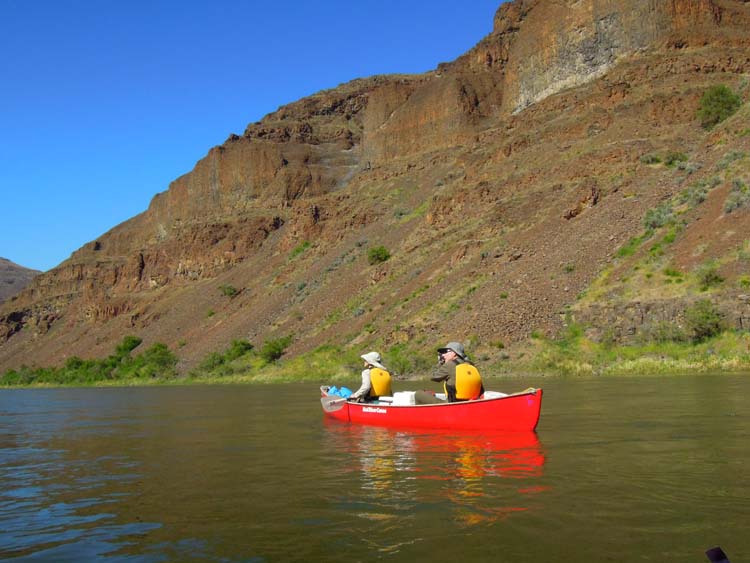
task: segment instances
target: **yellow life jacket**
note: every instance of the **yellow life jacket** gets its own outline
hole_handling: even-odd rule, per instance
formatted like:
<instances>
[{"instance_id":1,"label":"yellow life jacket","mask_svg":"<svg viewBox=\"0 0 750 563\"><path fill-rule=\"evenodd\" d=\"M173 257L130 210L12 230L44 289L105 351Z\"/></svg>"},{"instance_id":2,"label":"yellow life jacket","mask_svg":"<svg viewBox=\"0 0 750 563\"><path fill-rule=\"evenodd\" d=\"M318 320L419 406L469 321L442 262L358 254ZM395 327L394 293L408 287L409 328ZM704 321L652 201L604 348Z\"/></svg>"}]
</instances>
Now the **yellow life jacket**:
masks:
<instances>
[{"instance_id":1,"label":"yellow life jacket","mask_svg":"<svg viewBox=\"0 0 750 563\"><path fill-rule=\"evenodd\" d=\"M471 400L479 398L482 392L482 379L476 367L468 363L463 363L456 366L456 398L459 400Z\"/></svg>"},{"instance_id":2,"label":"yellow life jacket","mask_svg":"<svg viewBox=\"0 0 750 563\"><path fill-rule=\"evenodd\" d=\"M370 375L371 387L369 395L377 397L384 396L392 396L391 380L391 376L388 371L374 367L370 369Z\"/></svg>"}]
</instances>

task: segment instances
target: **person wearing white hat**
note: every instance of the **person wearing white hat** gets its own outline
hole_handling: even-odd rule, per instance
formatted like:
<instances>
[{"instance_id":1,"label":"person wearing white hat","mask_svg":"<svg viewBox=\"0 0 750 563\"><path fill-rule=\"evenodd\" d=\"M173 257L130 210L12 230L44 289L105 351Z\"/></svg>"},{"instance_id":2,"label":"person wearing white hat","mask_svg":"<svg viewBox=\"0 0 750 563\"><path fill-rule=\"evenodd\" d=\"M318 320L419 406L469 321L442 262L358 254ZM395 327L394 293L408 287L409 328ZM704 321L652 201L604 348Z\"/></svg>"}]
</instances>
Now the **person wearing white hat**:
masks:
<instances>
[{"instance_id":1,"label":"person wearing white hat","mask_svg":"<svg viewBox=\"0 0 750 563\"><path fill-rule=\"evenodd\" d=\"M391 380L391 376L387 369L381 362L381 355L377 352L370 352L360 356L364 361L365 368L362 372L362 383L359 389L350 396L349 400L362 401L376 400L381 396L392 396Z\"/></svg>"},{"instance_id":2,"label":"person wearing white hat","mask_svg":"<svg viewBox=\"0 0 750 563\"><path fill-rule=\"evenodd\" d=\"M431 380L444 383L444 390L449 402L465 401L479 398L484 392L481 376L475 366L470 362L462 344L457 342L450 342L444 347L438 348L439 360L439 366Z\"/></svg>"}]
</instances>

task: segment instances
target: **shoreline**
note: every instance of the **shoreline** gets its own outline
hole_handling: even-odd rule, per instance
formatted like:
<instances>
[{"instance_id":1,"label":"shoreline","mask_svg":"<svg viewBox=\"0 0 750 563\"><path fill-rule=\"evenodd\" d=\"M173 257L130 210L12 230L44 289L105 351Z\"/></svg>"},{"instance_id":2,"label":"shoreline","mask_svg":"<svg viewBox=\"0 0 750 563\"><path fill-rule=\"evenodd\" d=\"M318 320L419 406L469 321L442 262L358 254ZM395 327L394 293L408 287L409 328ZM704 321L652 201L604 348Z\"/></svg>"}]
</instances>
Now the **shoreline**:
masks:
<instances>
[{"instance_id":1,"label":"shoreline","mask_svg":"<svg viewBox=\"0 0 750 563\"><path fill-rule=\"evenodd\" d=\"M271 359L247 343L236 341L224 352L209 354L196 368L177 370L179 358L164 345L158 343L139 353L134 352L140 343L138 337L126 337L111 356L101 359L68 358L63 366L46 368L26 366L0 374L0 388L137 387L211 385L244 385L286 383L344 384L348 386L359 380L360 360L356 351L333 346L325 346L300 355L287 357L281 353ZM678 377L683 375L750 373L750 332L726 332L698 343L684 342L649 342L627 345L616 345L593 342L578 332L556 340L533 338L511 351L493 351L481 345L472 357L486 382L535 377ZM429 358L415 350L391 348L384 355L395 382L428 382L435 365Z\"/></svg>"},{"instance_id":2,"label":"shoreline","mask_svg":"<svg viewBox=\"0 0 750 563\"><path fill-rule=\"evenodd\" d=\"M528 378L552 378L588 379L606 377L677 377L701 375L710 376L735 375L750 375L750 362L710 362L697 365L691 362L687 368L684 362L655 361L645 357L643 362L624 362L608 366L601 370L583 370L572 372L567 365L545 370L523 369L493 374L487 369L483 370L482 376L485 382L507 381ZM85 383L58 383L42 382L25 385L0 385L0 390L85 388L182 387L225 385L263 385L308 383L317 386L327 384L346 384L353 385L356 380L356 375L337 374L327 378L313 378L302 376L285 375L278 377L269 377L262 374L244 375L235 374L227 376L155 378L151 379L136 378L118 379ZM423 376L410 375L394 377L394 383L432 383L427 375ZM658 369L645 370L645 366Z\"/></svg>"}]
</instances>

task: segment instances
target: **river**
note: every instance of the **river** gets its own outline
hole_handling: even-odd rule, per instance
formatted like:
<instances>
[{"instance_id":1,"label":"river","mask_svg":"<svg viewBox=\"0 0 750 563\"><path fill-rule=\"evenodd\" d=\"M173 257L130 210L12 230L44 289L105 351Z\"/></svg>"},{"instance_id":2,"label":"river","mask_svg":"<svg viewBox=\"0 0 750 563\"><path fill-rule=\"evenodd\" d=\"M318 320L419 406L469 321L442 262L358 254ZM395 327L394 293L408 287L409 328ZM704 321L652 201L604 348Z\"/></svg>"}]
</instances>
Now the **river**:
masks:
<instances>
[{"instance_id":1,"label":"river","mask_svg":"<svg viewBox=\"0 0 750 563\"><path fill-rule=\"evenodd\" d=\"M431 561L593 561L706 561L705 550L719 544L734 562L750 558L749 510L750 418L744 401L750 394L750 375L704 375L679 377L564 378L492 380L487 388L512 392L531 386L544 387L544 403L537 433L503 434L398 431L324 421L315 384L130 388L0 390L0 561L111 562ZM397 390L419 385L398 382Z\"/></svg>"}]
</instances>

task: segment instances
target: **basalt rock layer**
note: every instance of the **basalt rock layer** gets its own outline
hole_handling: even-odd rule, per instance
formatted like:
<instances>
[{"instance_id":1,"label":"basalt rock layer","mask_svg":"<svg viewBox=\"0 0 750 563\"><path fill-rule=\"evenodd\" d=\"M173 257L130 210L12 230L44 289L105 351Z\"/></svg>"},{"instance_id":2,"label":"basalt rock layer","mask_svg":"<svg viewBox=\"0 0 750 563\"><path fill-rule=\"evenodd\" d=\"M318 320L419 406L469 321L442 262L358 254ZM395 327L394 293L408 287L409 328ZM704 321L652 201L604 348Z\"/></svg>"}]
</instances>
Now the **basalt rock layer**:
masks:
<instances>
[{"instance_id":1,"label":"basalt rock layer","mask_svg":"<svg viewBox=\"0 0 750 563\"><path fill-rule=\"evenodd\" d=\"M620 307L625 310L655 283L634 287L632 270L672 265L686 275L713 259L726 283L710 294L725 307L745 302L741 291L750 237L750 210L741 206L727 213L725 203L736 181L748 181L748 107L712 131L704 131L695 115L705 89L723 82L746 97L750 69L750 2L736 0L518 0L499 6L491 33L464 55L423 75L362 78L285 106L229 138L153 199L149 209L84 246L0 308L0 367L58 364L71 355L105 355L125 334L137 334L147 342L163 341L179 351L183 369L238 337L259 341L293 334L292 355L328 343L387 348L396 344L429 348L447 339L470 339L490 358L502 344L521 342L534 331L553 334L574 314L593 326ZM646 250L627 256L617 251L643 232L646 211L677 199L702 181L712 186L701 205L679 208L682 227L656 258ZM387 262L370 264L367 249L383 245L392 254ZM686 291L654 294L648 299L686 299ZM604 276L614 285L592 293Z\"/></svg>"}]
</instances>

